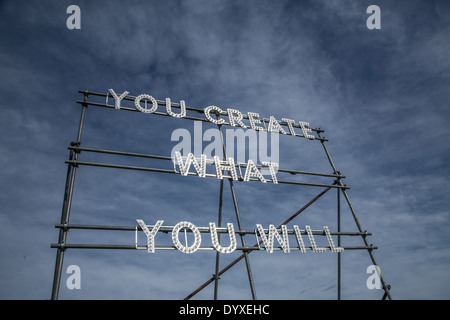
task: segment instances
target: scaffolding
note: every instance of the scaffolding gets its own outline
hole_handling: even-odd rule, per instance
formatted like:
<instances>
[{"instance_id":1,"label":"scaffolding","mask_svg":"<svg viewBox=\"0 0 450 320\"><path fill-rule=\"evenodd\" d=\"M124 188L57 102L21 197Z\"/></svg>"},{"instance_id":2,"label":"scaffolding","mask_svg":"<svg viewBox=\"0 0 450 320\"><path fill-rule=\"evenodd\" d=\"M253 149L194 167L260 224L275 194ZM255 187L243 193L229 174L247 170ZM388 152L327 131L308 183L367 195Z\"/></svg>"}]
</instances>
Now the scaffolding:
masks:
<instances>
[{"instance_id":1,"label":"scaffolding","mask_svg":"<svg viewBox=\"0 0 450 320\"><path fill-rule=\"evenodd\" d=\"M75 101L81 105L81 113L76 140L70 143L68 160L66 160L67 170L61 218L60 223L54 226L59 229L58 242L50 245L57 250L51 299L58 300L65 250L70 249L109 249L146 250L148 246L139 246L137 242L137 231L143 231L140 226L108 226L77 224L69 224L75 178L79 166L87 166L175 174L181 174L175 168L169 169L165 166L158 168L83 161L79 159L81 153L91 153L153 159L164 161L172 161L172 157L164 156L85 147L81 147L83 127L88 106L113 109L118 109L115 105L109 104L110 93L100 93L80 89L79 93L83 95L83 100ZM372 234L363 230L347 193L348 187L341 180L345 178L335 166L325 144L328 140L322 136L324 130L317 128L310 128L316 135L314 140L320 141L333 173L323 173L280 168L277 170L282 174L316 176L324 177L330 179L329 183L308 182L289 179L278 179L278 183L322 188L322 191L278 226L278 230L290 222L330 190L337 190L337 232L327 233L323 230L302 230L299 234L321 236L328 236L333 235L337 237L337 246L341 248L341 237L347 236L354 237L361 237L364 245L360 246L344 246L342 250L367 250L373 265L378 266L373 251L378 248L366 240ZM257 297L249 257L252 252L266 250L261 245L263 241L258 239L256 230L243 230L241 219L234 183L231 173L220 178L220 186L217 234L228 233L227 229L222 227L222 216L223 196L225 185L225 179L228 180L238 228L234 233L240 237L241 245L235 248L243 253L225 267L220 268L220 252L216 251L215 266L215 272L210 278L183 299L189 300L209 285L214 282L214 300L218 299L218 288L220 276L229 270L240 261L244 259L252 298L256 301ZM87 244L67 243L68 230L102 230L136 232L136 241L134 245L112 244ZM341 232L341 196L342 194L356 224L358 232ZM341 300L341 252L337 252L337 299ZM391 300L390 287L385 281L382 275L378 274L384 293L382 298ZM222 126L231 124L224 122L217 125L220 132L224 158L226 159L227 152L223 136ZM256 235L257 243L252 246L247 245L245 235ZM206 122L207 119L185 114L182 119ZM192 113L204 114L204 109L189 107L184 107ZM175 246L161 246L155 246L155 250L176 250ZM142 112L134 108L121 106L120 110L135 112ZM135 101L136 97L127 94L122 100ZM163 227L159 230L166 233L173 231L173 227ZM166 106L166 101L155 100L158 106ZM91 95L106 101L89 101ZM167 113L154 111L153 114L172 117ZM213 112L218 119L227 113ZM305 250L316 250L313 243L308 247L304 247ZM205 250L214 250L213 247L204 246L198 249ZM180 104L173 103L171 107L180 108ZM259 119L263 123L268 123L269 119ZM288 234L295 234L295 230L288 230ZM188 228L184 228L184 232L193 232ZM299 247L291 247L290 250L299 250ZM205 177L217 177L206 173ZM234 164L239 169L243 164ZM306 135L296 134L303 139ZM197 175L193 172L188 172L189 175ZM331 246L323 249L333 250ZM278 246L273 250L282 250ZM250 177L249 181L258 180ZM243 119L249 118L244 114ZM298 125L290 124L298 128ZM151 229L155 226L147 226Z\"/></svg>"}]
</instances>

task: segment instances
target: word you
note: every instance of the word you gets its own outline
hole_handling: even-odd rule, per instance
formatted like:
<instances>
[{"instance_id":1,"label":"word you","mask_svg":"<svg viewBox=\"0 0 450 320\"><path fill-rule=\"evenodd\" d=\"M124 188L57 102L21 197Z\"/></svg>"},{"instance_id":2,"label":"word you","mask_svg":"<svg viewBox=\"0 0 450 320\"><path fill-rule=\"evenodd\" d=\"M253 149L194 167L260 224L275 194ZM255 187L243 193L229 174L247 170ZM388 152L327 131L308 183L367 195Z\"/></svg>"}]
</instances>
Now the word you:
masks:
<instances>
[{"instance_id":1,"label":"word you","mask_svg":"<svg viewBox=\"0 0 450 320\"><path fill-rule=\"evenodd\" d=\"M267 129L262 125L263 121L259 118L259 114L254 112L248 112L246 117L249 122L249 126L243 122L244 114L237 109L227 108L226 112L218 106L212 105L207 107L203 111L205 116L208 121L218 125L223 124L228 124L232 126L239 126L245 129L250 128L254 130L285 134L307 138L311 140L316 138L312 135L308 133L312 132L308 122L300 121L297 125L293 119L283 118L281 122L277 120L274 116L270 116L269 124ZM134 103L136 109L143 113L153 114L158 109L158 102L154 97L148 94L140 94L135 98ZM186 117L186 108L185 101L181 100L179 104L180 112L175 114L172 109L172 103L170 98L165 98L166 113L175 118L182 118ZM112 89L108 89L115 100L115 109L121 109L121 101L130 93L126 91L119 95ZM217 117L215 119L211 114L220 115L225 115L229 118L227 123L224 118ZM298 135L294 129L294 125L301 128L303 135ZM287 131L282 127L287 125Z\"/></svg>"},{"instance_id":2,"label":"word you","mask_svg":"<svg viewBox=\"0 0 450 320\"><path fill-rule=\"evenodd\" d=\"M234 227L232 223L227 223L227 229L229 236L229 246L225 247L219 243L218 230L214 222L209 222L209 228L199 228L192 223L187 221L181 221L172 228L172 240L175 247L180 251L188 254L193 253L199 249L202 241L201 232L209 232L214 249L221 253L228 254L234 252L237 247L236 237ZM281 235L276 227L271 224L268 230L264 229L261 224L256 224L256 228L255 235L260 237L265 249L267 253L273 253L274 247L274 239L276 239L285 253L290 253L291 249L288 236L288 230L285 224L281 226ZM151 227L146 225L143 220L137 219L138 224L147 237L148 253L155 253L155 237L162 226L164 220L158 220L156 224ZM184 245L179 241L179 232L183 229L190 229L194 236L194 242L190 247L188 244ZM328 249L324 247L318 247L315 241L313 233L310 226L305 226L307 235L311 244L313 252L324 252ZM306 253L306 247L301 234L302 233L298 226L294 224L293 230L299 249L302 253ZM332 252L342 252L344 248L335 246L328 227L325 225L323 229L329 243Z\"/></svg>"}]
</instances>

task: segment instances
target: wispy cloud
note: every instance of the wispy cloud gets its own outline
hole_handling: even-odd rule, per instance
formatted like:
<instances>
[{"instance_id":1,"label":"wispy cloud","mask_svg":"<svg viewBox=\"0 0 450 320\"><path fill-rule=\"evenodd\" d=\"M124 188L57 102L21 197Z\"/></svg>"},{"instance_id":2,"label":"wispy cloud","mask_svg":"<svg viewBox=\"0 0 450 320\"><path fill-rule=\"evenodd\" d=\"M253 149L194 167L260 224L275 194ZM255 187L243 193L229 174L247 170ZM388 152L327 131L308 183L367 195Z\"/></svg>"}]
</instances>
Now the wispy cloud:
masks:
<instances>
[{"instance_id":1,"label":"wispy cloud","mask_svg":"<svg viewBox=\"0 0 450 320\"><path fill-rule=\"evenodd\" d=\"M67 2L53 1L27 3L8 1L1 3L0 116L0 186L1 212L2 298L49 298L56 251L49 244L58 240L54 224L59 222L62 205L68 143L75 138L79 120L78 89L129 91L133 95L148 93L159 99L185 100L187 105L202 108L210 105L256 112L263 117L290 118L326 129L327 145L336 166L347 177L345 181L350 187L349 195L363 227L374 234L370 240L380 248L374 252L386 279L393 287L394 297L410 299L448 298L448 257L445 230L449 223L446 187L449 150L446 142L449 63L448 53L448 4L442 1L378 1L382 11L382 30L366 29L366 4L354 1L284 2L257 1L119 2L80 2L83 29L69 31L65 26ZM137 217L153 223L159 218L170 224L189 219L200 225L217 220L219 183L214 179L80 167L77 173L71 221L90 224L134 224ZM129 251L115 255L99 252L68 251L66 263L80 264L83 272L83 290L75 292L62 288L62 298L148 298L179 299L190 292L180 292L179 284L194 289L214 271L214 255L205 252L190 256L177 252L148 253ZM250 255L259 299L335 298L335 254L266 254L261 251ZM182 127L192 130L192 122L90 107L87 111L82 146L155 154L169 155L174 143L170 139L171 130ZM283 221L321 191L314 188L235 183L244 228ZM290 169L332 172L320 142L282 136L279 166ZM380 298L381 292L365 288L366 270L371 261L365 252L344 252L343 298ZM303 227L307 222L318 229L327 224L335 228L336 191L332 190L293 222ZM251 299L244 264L239 264L222 277L220 288L223 298ZM224 221L236 222L228 181L225 185ZM354 230L356 226L342 197L344 227ZM123 163L125 159L81 154L80 158ZM96 241L97 235L69 233L69 239ZM128 240L98 233L98 241ZM30 270L40 270L44 277L29 277ZM198 297L210 298L210 287ZM141 159L132 164L153 165ZM223 265L233 257L222 257ZM23 234L15 232L20 224Z\"/></svg>"}]
</instances>

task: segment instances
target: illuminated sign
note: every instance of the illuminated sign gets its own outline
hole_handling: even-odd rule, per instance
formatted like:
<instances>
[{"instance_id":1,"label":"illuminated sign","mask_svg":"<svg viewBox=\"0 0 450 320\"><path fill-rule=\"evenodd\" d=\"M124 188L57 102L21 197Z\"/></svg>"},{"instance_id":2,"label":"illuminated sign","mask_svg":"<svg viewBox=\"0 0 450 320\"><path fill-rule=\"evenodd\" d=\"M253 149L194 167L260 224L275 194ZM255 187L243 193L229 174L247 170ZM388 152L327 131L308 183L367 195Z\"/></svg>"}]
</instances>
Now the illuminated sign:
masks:
<instances>
[{"instance_id":1,"label":"illuminated sign","mask_svg":"<svg viewBox=\"0 0 450 320\"><path fill-rule=\"evenodd\" d=\"M236 233L254 233L256 237L262 239L258 242L263 244L263 249L268 253L273 253L275 238L280 245L283 252L289 253L293 250L299 250L304 254L307 250L301 233L306 234L311 245L310 249L314 252L322 253L328 250L339 253L343 251L344 247L336 247L332 238L331 233L328 227L324 226L320 234L326 235L329 247L319 247L316 243L315 238L310 226L306 226L304 231L300 230L298 226L294 225L292 230L288 230L286 225L281 225L281 235L277 228L271 224L268 229L264 229L261 224L256 224L256 228L253 232L249 231L235 231L232 223L227 223L227 228L217 228L214 222L210 222L208 227L197 227L193 223L185 221L180 222L172 227L162 227L164 220L158 220L156 224L152 226L146 225L143 220L137 219L138 224L147 237L147 249L149 253L154 253L156 248L155 237L161 229L164 233L172 232L172 241L175 248L184 253L190 254L203 249L211 250L211 247L200 247L202 242L201 233L210 233L212 248L221 253L228 254L234 252L237 248ZM186 237L185 246L179 241L179 234L182 230L193 233L194 237L193 245L188 246ZM219 243L219 233L228 233L229 239L229 246L225 247ZM289 235L294 235L298 246L290 247ZM259 244L257 248L261 249Z\"/></svg>"},{"instance_id":2,"label":"illuminated sign","mask_svg":"<svg viewBox=\"0 0 450 320\"><path fill-rule=\"evenodd\" d=\"M50 247L58 249L53 282L52 299L57 299L60 285L64 254L66 249L119 249L144 250L151 254L159 250L176 250L189 254L199 251L213 251L224 254L230 254L236 251L244 252L224 269L219 270L219 259L216 258L216 272L212 278L185 298L189 299L213 281L217 284L220 275L227 271L239 261L245 259L253 298L256 299L248 256L252 251L265 251L270 254L276 251L287 253L295 251L321 253L329 251L338 254L338 272L340 276L340 253L346 250L367 250L374 263L373 250L378 248L368 242L366 237L372 234L361 228L346 192L349 188L340 179L345 178L336 168L325 145L325 139L320 128L310 128L308 122L284 118L279 121L273 116L261 119L258 113L252 112L243 113L237 109L220 107L212 105L202 109L187 106L184 100L174 104L169 97L161 101L148 94L130 96L128 90L118 95L112 88L107 94L87 91L78 91L84 95L84 100L76 100L82 107L77 139L69 145L70 155L66 161L68 165L61 222L54 227L60 228L58 242ZM146 225L142 219L137 219L137 225L129 226L113 226L70 224L69 219L73 195L76 169L81 166L86 166L176 174L184 176L194 175L200 178L211 177L220 180L219 222L217 227L214 222L209 222L209 227L198 227L190 221L182 221L173 226L163 226L164 220L159 220L153 225ZM202 149L194 148L195 152L191 153L190 146L172 150L171 156L138 153L81 146L81 137L87 106L93 106L169 117L211 123L218 127L218 135L214 137L214 141L221 141L221 146ZM234 139L239 136L233 133L233 144L226 147L222 132L222 125L229 125L236 128L226 130L241 132L246 129L262 132L263 137L266 132L295 136L321 142L334 173L311 172L284 168L279 168L278 158L255 157L244 161L245 157L235 159L226 149L234 149ZM277 227L271 224L265 228L260 224L256 224L254 230L243 230L233 183L235 181L259 181L265 183L325 187L320 193ZM313 230L307 224L302 231L297 224L288 229L287 224L331 189L338 190L337 212L338 216L337 232L331 232L326 225L320 230ZM68 231L74 229L91 230L126 231L135 232L135 244L75 243L68 243L67 238ZM155 166L139 166L123 163L88 161L80 159L86 153L152 159L158 160ZM228 223L222 228L222 212L224 179L229 180L237 222L240 229L235 230L233 223ZM340 232L340 195L342 191L358 228L358 232ZM364 242L364 246L341 246L341 236L361 236ZM306 181L282 177L287 174L291 175L332 178L334 182ZM253 235L256 239L256 245L248 246L244 240L245 235ZM390 298L389 289L380 275L380 280L385 290L385 296ZM173 169L160 166L163 161L172 161ZM145 236L146 245L138 245L138 235ZM103 101L88 100L92 96L107 100ZM213 150L224 149L220 157ZM111 97L115 98L113 105L107 102ZM256 140L248 137L253 147ZM242 134L243 139L237 141L244 141L248 134ZM242 239L238 245L236 234ZM333 236L337 237L337 246L334 242ZM184 232L184 241L179 241ZM274 150L271 139L271 153ZM340 283L337 290L340 297ZM198 131L194 124L194 134ZM203 134L200 140L205 142ZM163 237L171 233L169 238ZM202 114L203 118L195 115Z\"/></svg>"},{"instance_id":3,"label":"illuminated sign","mask_svg":"<svg viewBox=\"0 0 450 320\"><path fill-rule=\"evenodd\" d=\"M309 126L308 122L301 121L297 124L294 119L282 118L281 123L273 116L271 116L267 128L261 126L262 122L258 113L248 112L246 116L237 109L227 108L226 112L218 106L211 105L203 109L203 113L208 121L217 125L226 124L233 126L239 126L245 129L252 129L258 131L263 131L274 133L285 134L315 140L314 136L309 133L313 131ZM238 178L233 157L226 160L221 160L218 156L214 156L214 159L206 159L206 156L202 154L197 160L191 152L187 157L182 157L180 153L176 151L173 162L178 164L180 174L184 176L188 175L191 164L193 165L199 177L206 177L206 164L214 164L216 171L216 178L223 179L223 171L226 170L230 172L232 180L248 181L252 180L258 180L264 183L269 181L277 185L278 181L276 175L278 167L278 163L274 162L263 162L262 165L268 169L272 179L265 178L255 163L250 158L246 165L245 174ZM156 113L158 106L158 101L152 96L148 94L140 94L134 98L134 105L137 110L143 113L149 114ZM172 117L179 118L186 118L186 105L183 99L176 107L181 110L176 114L173 110L173 105L170 98L165 98L166 113ZM115 101L115 109L121 109L121 101L130 93L126 91L119 95L112 89L109 89L110 94L112 95ZM297 134L294 129L294 125L300 126L303 135ZM250 122L247 126L243 121L244 117ZM221 114L228 117L228 123L224 118L220 118ZM216 114L216 119L211 115ZM286 131L282 126L287 126Z\"/></svg>"},{"instance_id":4,"label":"illuminated sign","mask_svg":"<svg viewBox=\"0 0 450 320\"><path fill-rule=\"evenodd\" d=\"M294 136L307 138L311 140L316 138L309 133L313 131L309 126L309 122L299 121L298 124L293 119L283 118L281 122L277 120L274 116L270 116L269 124L267 129L261 125L262 121L259 117L259 113L249 112L245 115L237 109L227 108L226 111L217 106L212 105L204 108L203 113L208 121L215 124L227 124L233 126L239 126L245 129L249 128L254 130L275 133L285 134ZM158 102L154 97L148 94L140 94L135 98L134 103L136 109L143 113L151 114L158 110ZM176 118L182 118L186 117L186 109L185 101L181 100L177 107L181 111L178 113L173 112L173 105L170 98L166 98L165 102L167 114ZM115 100L115 109L121 109L121 101L130 93L126 91L119 95L112 89L108 89ZM294 129L294 125L298 126L301 130L303 135L297 134ZM223 118L218 118L219 114L228 117L228 122ZM244 117L250 122L247 126L243 121ZM282 127L287 125L287 131ZM210 114L216 114L215 118Z\"/></svg>"},{"instance_id":5,"label":"illuminated sign","mask_svg":"<svg viewBox=\"0 0 450 320\"><path fill-rule=\"evenodd\" d=\"M233 158L230 158L226 161L220 160L219 156L215 156L213 161L206 159L206 155L202 154L199 162L191 152L189 153L184 162L180 152L175 152L175 158L180 170L180 174L184 176L188 175L191 164L193 165L199 177L206 177L206 164L215 164L216 176L219 179L223 179L223 171L226 170L230 171L232 180L239 180L238 177L235 164ZM278 181L276 175L276 169L278 168L278 164L273 162L263 162L263 166L267 166L271 175L271 180L266 179L258 168L251 159L246 165L245 175L241 177L243 181L249 181L251 177L255 177L260 181L264 183L269 181L277 185Z\"/></svg>"}]
</instances>

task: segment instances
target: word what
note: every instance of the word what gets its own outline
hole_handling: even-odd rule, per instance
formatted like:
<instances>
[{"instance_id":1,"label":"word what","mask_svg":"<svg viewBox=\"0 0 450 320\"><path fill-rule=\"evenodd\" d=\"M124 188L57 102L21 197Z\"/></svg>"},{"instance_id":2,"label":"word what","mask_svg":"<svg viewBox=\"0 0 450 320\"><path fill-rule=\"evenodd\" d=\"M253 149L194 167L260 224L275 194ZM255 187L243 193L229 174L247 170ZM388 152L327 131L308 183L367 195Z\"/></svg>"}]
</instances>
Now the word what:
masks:
<instances>
[{"instance_id":1,"label":"word what","mask_svg":"<svg viewBox=\"0 0 450 320\"><path fill-rule=\"evenodd\" d=\"M176 151L175 156L176 163L178 164L181 175L186 176L190 173L189 171L191 164L194 166L198 176L204 178L206 175L206 164L210 164L214 163L216 171L215 176L219 179L224 179L223 171L228 170L231 174L231 178L234 180L239 180L234 159L230 157L227 161L220 160L219 156L214 156L214 161L207 160L205 153L201 155L200 161L199 162L191 152L186 156L184 162L180 152ZM264 183L268 181L250 158L246 165L245 174L239 178L249 182L252 177L256 177L260 181ZM279 164L272 162L263 161L263 165L267 166L271 175L271 183L278 184L276 173Z\"/></svg>"}]
</instances>

